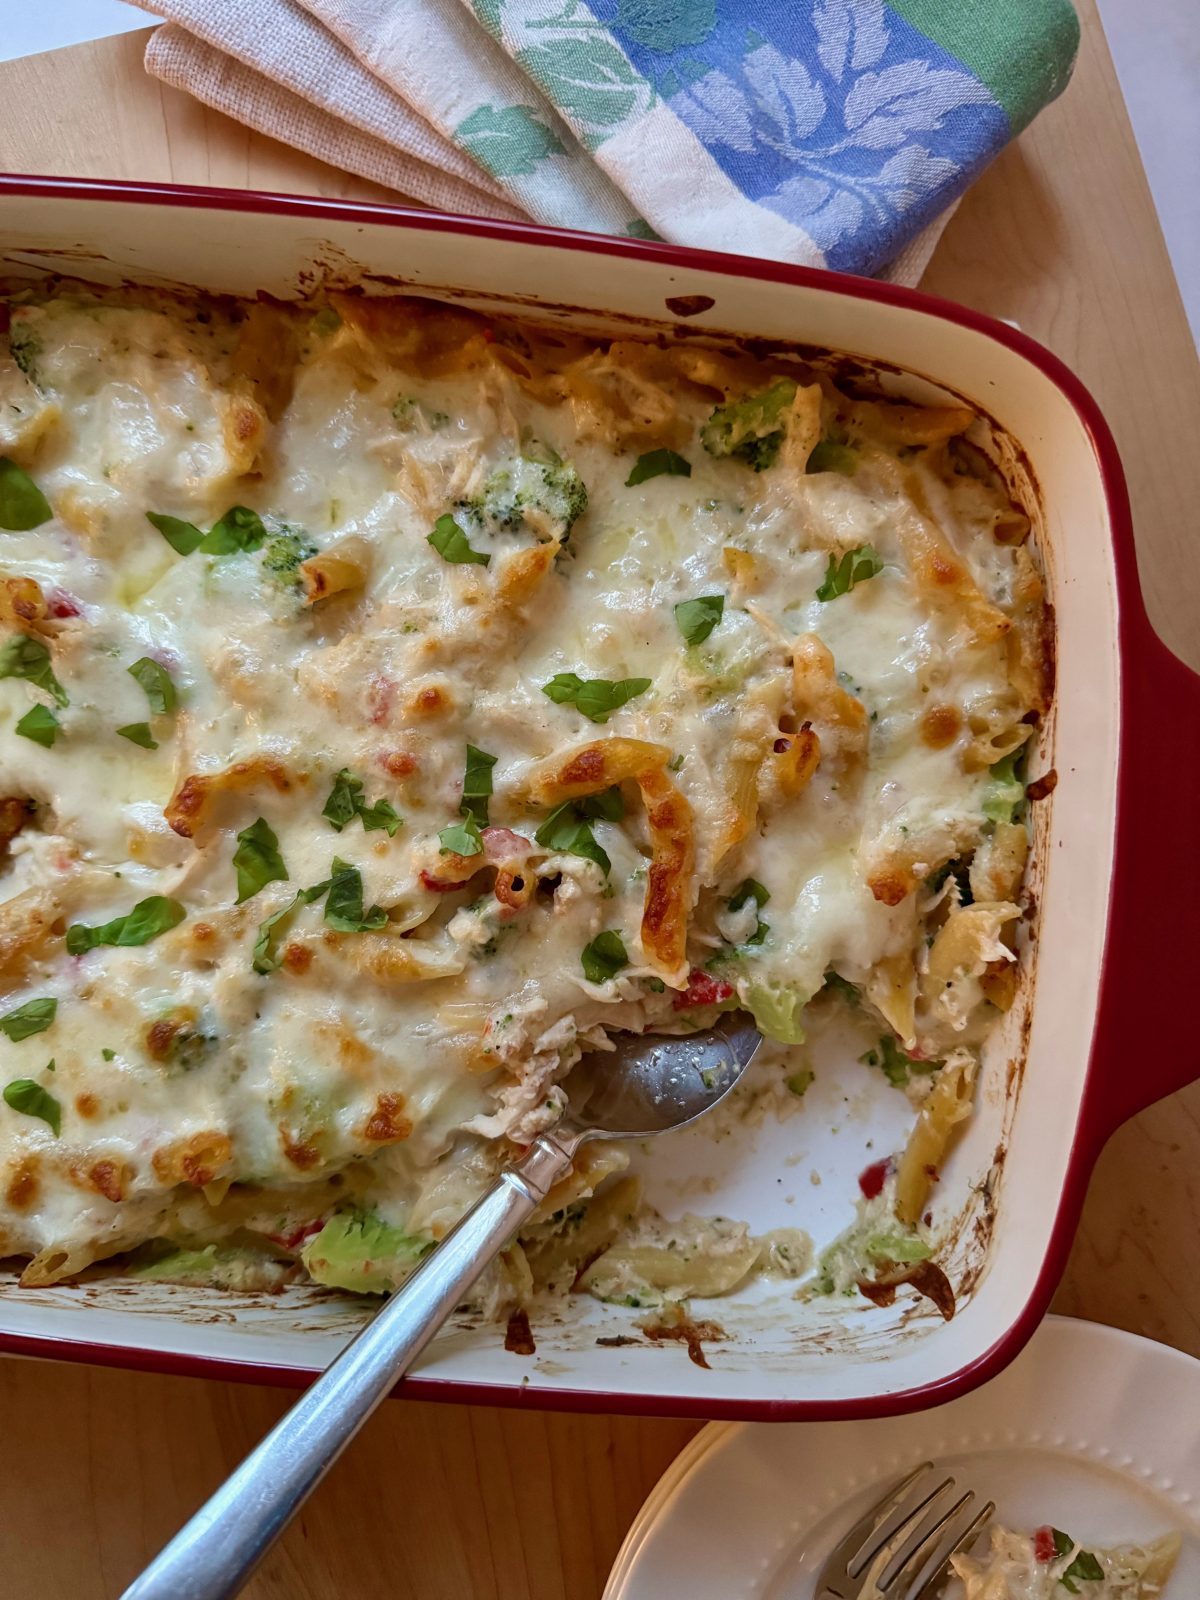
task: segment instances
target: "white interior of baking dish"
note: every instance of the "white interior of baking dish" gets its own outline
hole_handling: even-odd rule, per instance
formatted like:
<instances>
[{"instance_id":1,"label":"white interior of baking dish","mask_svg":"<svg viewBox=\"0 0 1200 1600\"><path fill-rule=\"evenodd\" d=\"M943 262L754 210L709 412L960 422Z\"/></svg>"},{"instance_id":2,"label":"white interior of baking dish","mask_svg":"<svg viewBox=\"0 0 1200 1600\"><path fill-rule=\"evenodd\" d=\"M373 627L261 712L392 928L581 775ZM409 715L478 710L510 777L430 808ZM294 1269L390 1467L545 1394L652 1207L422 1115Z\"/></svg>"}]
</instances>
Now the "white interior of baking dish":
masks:
<instances>
[{"instance_id":1,"label":"white interior of baking dish","mask_svg":"<svg viewBox=\"0 0 1200 1600\"><path fill-rule=\"evenodd\" d=\"M328 273L380 293L400 282L412 292L454 291L475 305L523 303L531 315L639 318L671 326L670 296L710 296L714 304L685 325L818 346L890 364L910 375L896 385L920 399L940 383L984 409L1022 446L1043 499L1040 541L1058 617L1058 673L1053 759L1060 780L1051 806L1039 806L1037 980L989 1043L976 1118L943 1175L933 1213L952 1235L950 1278L974 1280L951 1323L906 1291L889 1310L856 1301L797 1301L792 1284L764 1283L731 1299L694 1303L694 1315L718 1321L729 1338L709 1345L710 1371L691 1364L680 1344L599 1346L596 1339L636 1334L638 1313L576 1296L533 1313L538 1354L526 1359L505 1352L496 1327L450 1326L419 1365L424 1378L611 1395L615 1405L653 1396L658 1405L870 1400L944 1381L985 1354L1013 1324L1034 1290L1067 1170L1090 1051L1108 901L1118 737L1117 598L1105 500L1092 443L1068 399L1035 365L987 336L927 313L848 296L831 285L791 286L534 242L483 239L380 220L334 220L303 211L269 214L113 200L5 196L0 201L0 271L58 271L105 283L129 279L242 294L292 294ZM848 1222L861 1168L899 1146L911 1116L903 1099L855 1062L855 1046L838 1043L799 1110L781 1119L767 1114L657 1142L644 1165L650 1197L671 1215L688 1209L743 1218L755 1229L802 1225L823 1246ZM10 1281L0 1288L0 1332L273 1367L308 1369L324 1366L363 1315L351 1302L318 1290L256 1298L118 1280L23 1292ZM1026 1057L1019 1091L1009 1063Z\"/></svg>"}]
</instances>

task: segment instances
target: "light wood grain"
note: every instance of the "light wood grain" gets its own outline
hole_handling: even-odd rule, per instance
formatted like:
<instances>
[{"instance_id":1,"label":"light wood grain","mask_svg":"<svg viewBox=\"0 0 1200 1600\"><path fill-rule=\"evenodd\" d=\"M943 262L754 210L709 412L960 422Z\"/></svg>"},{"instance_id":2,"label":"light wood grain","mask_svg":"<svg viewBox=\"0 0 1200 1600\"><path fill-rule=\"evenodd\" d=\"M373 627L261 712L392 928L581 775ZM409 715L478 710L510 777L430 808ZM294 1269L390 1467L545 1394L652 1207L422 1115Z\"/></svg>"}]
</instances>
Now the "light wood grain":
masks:
<instances>
[{"instance_id":1,"label":"light wood grain","mask_svg":"<svg viewBox=\"0 0 1200 1600\"><path fill-rule=\"evenodd\" d=\"M950 224L925 278L928 289L1013 319L1075 366L1103 405L1126 458L1150 613L1169 644L1200 667L1200 561L1196 561L1200 475L1200 381L1195 352L1092 0L1076 0L1085 26L1083 51L1072 88L978 183ZM593 1600L639 1503L696 1425L623 1418L583 1418L394 1403L377 1415L246 1592L257 1600ZM109 1600L284 1409L286 1395L252 1387L19 1362L0 1363L0 1593L8 1600ZM396 198L248 131L143 75L140 34L0 66L0 165L11 171L150 179L366 198ZM1101 1159L1057 1307L1143 1332L1200 1355L1200 1287L1193 1266L1200 1221L1200 1085L1145 1113L1118 1133Z\"/></svg>"}]
</instances>

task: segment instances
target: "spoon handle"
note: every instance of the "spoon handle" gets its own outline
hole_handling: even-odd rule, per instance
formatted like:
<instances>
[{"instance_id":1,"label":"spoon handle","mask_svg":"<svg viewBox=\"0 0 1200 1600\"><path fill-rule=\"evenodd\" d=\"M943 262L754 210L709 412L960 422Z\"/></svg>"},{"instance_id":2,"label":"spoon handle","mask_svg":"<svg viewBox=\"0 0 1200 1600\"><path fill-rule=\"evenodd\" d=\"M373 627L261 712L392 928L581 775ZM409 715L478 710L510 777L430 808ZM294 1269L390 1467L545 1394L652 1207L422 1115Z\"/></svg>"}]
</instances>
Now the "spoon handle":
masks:
<instances>
[{"instance_id":1,"label":"spoon handle","mask_svg":"<svg viewBox=\"0 0 1200 1600\"><path fill-rule=\"evenodd\" d=\"M555 1180L568 1170L580 1139L564 1132L538 1136L520 1163L503 1174L278 1423L125 1592L121 1600L226 1600L240 1591L247 1578L349 1442L419 1354L486 1267L533 1212Z\"/></svg>"}]
</instances>

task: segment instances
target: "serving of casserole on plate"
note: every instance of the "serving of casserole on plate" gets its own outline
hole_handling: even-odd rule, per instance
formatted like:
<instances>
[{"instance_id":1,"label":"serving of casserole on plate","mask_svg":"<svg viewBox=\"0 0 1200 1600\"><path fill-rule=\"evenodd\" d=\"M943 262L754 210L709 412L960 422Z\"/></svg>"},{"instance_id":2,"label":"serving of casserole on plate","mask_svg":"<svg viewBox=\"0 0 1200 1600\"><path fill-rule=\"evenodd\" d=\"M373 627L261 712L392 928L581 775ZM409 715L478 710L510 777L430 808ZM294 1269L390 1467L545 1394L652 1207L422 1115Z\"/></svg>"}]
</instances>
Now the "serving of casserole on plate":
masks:
<instances>
[{"instance_id":1,"label":"serving of casserole on plate","mask_svg":"<svg viewBox=\"0 0 1200 1600\"><path fill-rule=\"evenodd\" d=\"M20 1277L0 1298L9 1343L240 1362L285 1375L321 1364L361 1313L342 1291L392 1288L472 1200L504 1156L557 1114L557 1080L614 1029L694 1029L734 1005L752 1013L770 1044L722 1123L674 1138L650 1168L606 1150L579 1167L426 1362L437 1379L686 1409L907 1404L934 1383L975 1381L1030 1325L1080 1177L1078 1139L1105 1116L1084 1094L1109 907L1126 879L1108 873L1121 740L1116 597L1121 504L1090 443L1099 424L1060 372L1039 369L1019 340L873 286L837 287L777 268L360 207L307 207L247 200L230 250L219 196L188 212L187 248L157 220L188 198L29 182L10 198L2 244L11 277L2 443L4 897L0 1235ZM516 1372L493 1321L529 1311L538 1357ZM568 265L579 310L556 303Z\"/></svg>"}]
</instances>

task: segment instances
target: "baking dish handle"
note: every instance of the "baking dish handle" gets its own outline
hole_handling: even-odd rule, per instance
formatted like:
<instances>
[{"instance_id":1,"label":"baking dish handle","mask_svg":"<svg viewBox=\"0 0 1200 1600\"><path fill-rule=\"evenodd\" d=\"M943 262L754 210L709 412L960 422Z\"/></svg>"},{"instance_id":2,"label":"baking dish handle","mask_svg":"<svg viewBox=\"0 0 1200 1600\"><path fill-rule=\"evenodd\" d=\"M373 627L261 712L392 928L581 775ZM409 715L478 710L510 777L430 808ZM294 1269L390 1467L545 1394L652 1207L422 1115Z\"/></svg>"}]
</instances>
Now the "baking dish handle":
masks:
<instances>
[{"instance_id":1,"label":"baking dish handle","mask_svg":"<svg viewBox=\"0 0 1200 1600\"><path fill-rule=\"evenodd\" d=\"M1124 734L1110 912L1097 1024L1090 1120L1101 1141L1135 1113L1200 1078L1200 1030L1192 1008L1200 986L1200 676L1173 654L1142 617L1123 642L1124 682L1121 696Z\"/></svg>"}]
</instances>

